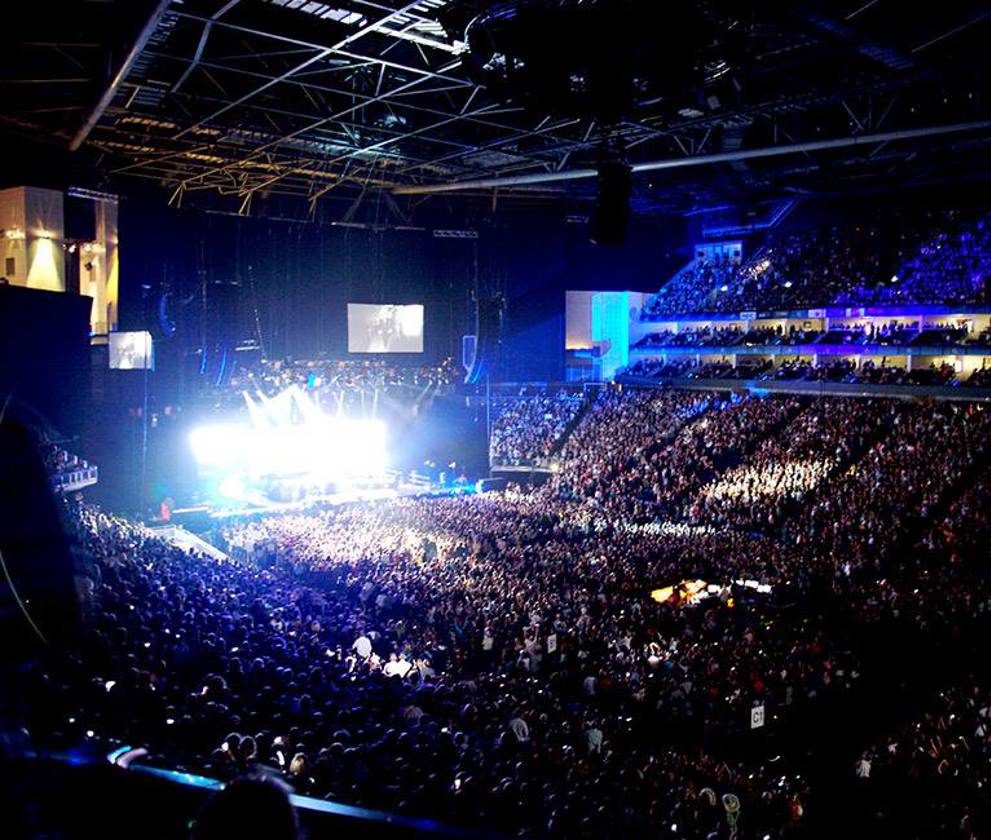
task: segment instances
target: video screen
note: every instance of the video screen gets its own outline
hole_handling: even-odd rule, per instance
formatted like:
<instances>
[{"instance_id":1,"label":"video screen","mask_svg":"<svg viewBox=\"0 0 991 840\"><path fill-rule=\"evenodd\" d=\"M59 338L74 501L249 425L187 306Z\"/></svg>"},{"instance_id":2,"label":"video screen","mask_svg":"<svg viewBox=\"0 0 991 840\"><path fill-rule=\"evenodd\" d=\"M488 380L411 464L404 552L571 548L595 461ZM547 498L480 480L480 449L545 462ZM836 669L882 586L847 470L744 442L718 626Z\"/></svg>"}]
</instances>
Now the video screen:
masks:
<instances>
[{"instance_id":1,"label":"video screen","mask_svg":"<svg viewBox=\"0 0 991 840\"><path fill-rule=\"evenodd\" d=\"M154 353L152 335L147 331L135 331L131 332L112 332L109 336L109 369L126 370L154 370Z\"/></svg>"},{"instance_id":2,"label":"video screen","mask_svg":"<svg viewBox=\"0 0 991 840\"><path fill-rule=\"evenodd\" d=\"M383 305L348 303L348 353L423 353L423 333L424 305Z\"/></svg>"}]
</instances>

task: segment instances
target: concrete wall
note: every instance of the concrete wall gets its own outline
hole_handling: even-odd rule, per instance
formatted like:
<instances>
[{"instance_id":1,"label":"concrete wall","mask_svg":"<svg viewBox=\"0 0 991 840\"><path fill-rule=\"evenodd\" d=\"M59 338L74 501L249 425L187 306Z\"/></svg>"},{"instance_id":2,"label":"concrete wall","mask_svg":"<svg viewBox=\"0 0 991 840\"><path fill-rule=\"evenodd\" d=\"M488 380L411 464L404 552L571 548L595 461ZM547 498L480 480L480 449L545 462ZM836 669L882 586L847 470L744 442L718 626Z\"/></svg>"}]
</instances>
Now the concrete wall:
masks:
<instances>
[{"instance_id":1,"label":"concrete wall","mask_svg":"<svg viewBox=\"0 0 991 840\"><path fill-rule=\"evenodd\" d=\"M4 230L0 244L0 274L11 284L42 290L61 292L65 291L63 197L60 191L30 187L17 187L0 191L0 229Z\"/></svg>"}]
</instances>

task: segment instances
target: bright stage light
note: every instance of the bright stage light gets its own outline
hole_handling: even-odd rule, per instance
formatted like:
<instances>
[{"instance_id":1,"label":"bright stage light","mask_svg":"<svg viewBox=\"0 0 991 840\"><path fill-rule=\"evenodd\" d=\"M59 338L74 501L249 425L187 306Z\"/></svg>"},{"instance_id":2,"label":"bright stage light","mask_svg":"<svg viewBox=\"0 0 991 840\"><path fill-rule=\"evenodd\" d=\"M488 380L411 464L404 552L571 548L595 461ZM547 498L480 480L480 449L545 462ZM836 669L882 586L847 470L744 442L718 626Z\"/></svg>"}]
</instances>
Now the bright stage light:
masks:
<instances>
[{"instance_id":1,"label":"bright stage light","mask_svg":"<svg viewBox=\"0 0 991 840\"><path fill-rule=\"evenodd\" d=\"M231 473L221 480L218 487L219 493L226 498L231 499L244 499L247 494L242 477L236 473Z\"/></svg>"},{"instance_id":2,"label":"bright stage light","mask_svg":"<svg viewBox=\"0 0 991 840\"><path fill-rule=\"evenodd\" d=\"M194 428L190 434L189 440L195 459L200 465L219 468L236 466L249 446L249 440L253 431L245 426L230 424L216 424Z\"/></svg>"},{"instance_id":3,"label":"bright stage light","mask_svg":"<svg viewBox=\"0 0 991 840\"><path fill-rule=\"evenodd\" d=\"M219 491L226 496L243 497L263 479L275 478L305 488L333 485L337 487L382 479L387 467L385 422L377 420L358 420L324 415L305 393L296 389L256 403L246 394L251 424L214 424L193 429L188 440L198 465L219 475Z\"/></svg>"}]
</instances>

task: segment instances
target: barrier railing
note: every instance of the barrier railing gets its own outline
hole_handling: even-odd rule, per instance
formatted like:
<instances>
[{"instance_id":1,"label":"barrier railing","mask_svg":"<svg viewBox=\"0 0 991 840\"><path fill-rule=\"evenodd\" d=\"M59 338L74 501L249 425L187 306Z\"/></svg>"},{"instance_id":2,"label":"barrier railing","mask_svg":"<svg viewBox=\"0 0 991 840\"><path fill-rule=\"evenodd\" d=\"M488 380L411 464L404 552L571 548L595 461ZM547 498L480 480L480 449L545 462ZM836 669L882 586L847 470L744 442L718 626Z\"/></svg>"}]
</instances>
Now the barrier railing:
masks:
<instances>
[{"instance_id":1,"label":"barrier railing","mask_svg":"<svg viewBox=\"0 0 991 840\"><path fill-rule=\"evenodd\" d=\"M57 474L52 477L52 484L56 491L63 492L74 492L97 483L99 475L98 467L94 466L84 467L65 473Z\"/></svg>"},{"instance_id":2,"label":"barrier railing","mask_svg":"<svg viewBox=\"0 0 991 840\"><path fill-rule=\"evenodd\" d=\"M88 749L65 752L20 752L16 757L25 763L18 769L22 780L30 773L35 772L49 789L46 799L49 808L63 808L67 826L77 830L81 824L102 823L113 812L115 820L126 822L128 816L157 819L159 831L150 831L154 836L173 836L169 830L181 825L185 828L199 815L206 800L227 787L223 780L161 766L160 759L150 756L145 749L122 746L107 754ZM361 837L365 840L423 837L464 838L468 840L497 840L504 835L447 825L428 818L382 811L290 793L289 798L297 813L303 836ZM281 775L267 771L260 773L281 782ZM84 830L78 836L89 836Z\"/></svg>"},{"instance_id":3,"label":"barrier railing","mask_svg":"<svg viewBox=\"0 0 991 840\"><path fill-rule=\"evenodd\" d=\"M666 387L693 390L718 390L800 394L823 396L893 397L907 399L930 399L975 402L991 402L991 388L886 384L870 383L851 383L798 380L729 379L651 378L624 374L616 380L620 384L652 388Z\"/></svg>"}]
</instances>

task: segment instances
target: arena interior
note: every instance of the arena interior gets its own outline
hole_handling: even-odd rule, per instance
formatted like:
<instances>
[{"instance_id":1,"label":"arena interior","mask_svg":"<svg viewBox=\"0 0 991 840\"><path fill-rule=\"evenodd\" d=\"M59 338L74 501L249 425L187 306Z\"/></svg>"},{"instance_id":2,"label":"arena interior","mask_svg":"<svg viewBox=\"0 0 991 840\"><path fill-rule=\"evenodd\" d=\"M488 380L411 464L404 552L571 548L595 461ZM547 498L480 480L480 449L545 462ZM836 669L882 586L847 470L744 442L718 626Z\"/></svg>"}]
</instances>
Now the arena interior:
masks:
<instances>
[{"instance_id":1,"label":"arena interior","mask_svg":"<svg viewBox=\"0 0 991 840\"><path fill-rule=\"evenodd\" d=\"M882 0L657 3L645 0L67 0L12 6L0 69L0 823L4 837L512 838L769 840L828 837L991 838L991 14L985 2L908 4Z\"/></svg>"}]
</instances>

